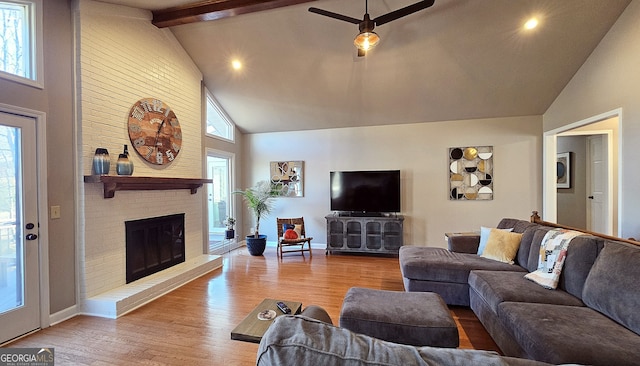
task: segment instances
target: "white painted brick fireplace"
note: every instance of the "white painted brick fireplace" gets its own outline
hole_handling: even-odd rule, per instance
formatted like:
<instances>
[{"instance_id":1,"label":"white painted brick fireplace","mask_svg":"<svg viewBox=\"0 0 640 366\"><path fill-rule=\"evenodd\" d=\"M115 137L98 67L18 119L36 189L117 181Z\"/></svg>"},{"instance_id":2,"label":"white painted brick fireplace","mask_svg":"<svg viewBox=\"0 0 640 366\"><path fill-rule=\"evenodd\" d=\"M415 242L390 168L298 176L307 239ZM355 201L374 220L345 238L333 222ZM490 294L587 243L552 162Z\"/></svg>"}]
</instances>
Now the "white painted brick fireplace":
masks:
<instances>
[{"instance_id":1,"label":"white painted brick fireplace","mask_svg":"<svg viewBox=\"0 0 640 366\"><path fill-rule=\"evenodd\" d=\"M111 174L115 174L115 163L125 144L131 146L126 123L130 107L141 98L157 98L169 105L179 119L183 135L182 149L175 160L163 169L143 161L130 147L130 158L134 164L134 176L185 178L203 178L203 168L201 100L201 74L169 30L157 28L151 24L151 12L88 0L79 0L73 16L77 27L81 27L80 38L76 40L76 56L78 60L77 102L78 106L78 170L82 176L91 174L91 164L95 149L99 147L108 149L111 162ZM200 188L195 195L188 190L118 191L113 198L103 199L102 183L80 184L79 197L78 257L80 312L103 316L116 317L196 277L222 265L220 257L204 255L204 200L206 188ZM185 262L125 286L125 221L167 215L185 212Z\"/></svg>"}]
</instances>

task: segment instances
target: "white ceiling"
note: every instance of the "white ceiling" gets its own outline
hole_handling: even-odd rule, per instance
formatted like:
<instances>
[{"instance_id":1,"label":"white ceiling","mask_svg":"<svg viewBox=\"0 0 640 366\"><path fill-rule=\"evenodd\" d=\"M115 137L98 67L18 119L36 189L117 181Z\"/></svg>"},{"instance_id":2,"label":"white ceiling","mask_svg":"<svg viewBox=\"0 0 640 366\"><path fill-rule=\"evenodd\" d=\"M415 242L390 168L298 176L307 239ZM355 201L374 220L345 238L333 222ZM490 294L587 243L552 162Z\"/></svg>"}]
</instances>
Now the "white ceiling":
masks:
<instances>
[{"instance_id":1,"label":"white ceiling","mask_svg":"<svg viewBox=\"0 0 640 366\"><path fill-rule=\"evenodd\" d=\"M357 58L352 42L359 29L355 25L308 12L311 6L361 19L364 13L364 0L323 0L308 3L217 20L175 26L170 28L201 71L206 85L241 130L250 133L357 126L410 123L543 114L593 50L631 0L437 0L433 7L375 28L383 41L365 58ZM195 2L191 0L102 0L151 10ZM415 2L417 0L371 0L368 10L372 18ZM540 18L540 26L532 32L523 31L522 24L533 14ZM229 62L234 58L240 59L244 66L240 72L233 71Z\"/></svg>"}]
</instances>

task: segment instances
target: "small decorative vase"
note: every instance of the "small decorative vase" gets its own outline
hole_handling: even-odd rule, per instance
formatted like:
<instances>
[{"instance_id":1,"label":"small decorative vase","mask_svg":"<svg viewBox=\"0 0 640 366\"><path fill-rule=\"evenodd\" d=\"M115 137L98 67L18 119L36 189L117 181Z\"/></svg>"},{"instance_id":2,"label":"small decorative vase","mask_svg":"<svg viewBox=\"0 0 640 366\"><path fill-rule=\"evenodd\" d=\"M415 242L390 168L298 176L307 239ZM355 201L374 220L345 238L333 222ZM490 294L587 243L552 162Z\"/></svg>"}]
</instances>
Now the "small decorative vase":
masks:
<instances>
[{"instance_id":1,"label":"small decorative vase","mask_svg":"<svg viewBox=\"0 0 640 366\"><path fill-rule=\"evenodd\" d=\"M107 148L97 148L94 154L92 167L94 175L104 175L109 174L110 166L110 160Z\"/></svg>"},{"instance_id":2,"label":"small decorative vase","mask_svg":"<svg viewBox=\"0 0 640 366\"><path fill-rule=\"evenodd\" d=\"M124 145L124 150L122 154L119 154L119 156L116 167L116 171L118 175L132 175L133 171L133 164L128 155L128 149L127 145Z\"/></svg>"},{"instance_id":3,"label":"small decorative vase","mask_svg":"<svg viewBox=\"0 0 640 366\"><path fill-rule=\"evenodd\" d=\"M250 254L254 256L261 256L264 252L266 248L266 235L261 235L257 238L253 235L251 235L246 237L247 248Z\"/></svg>"},{"instance_id":4,"label":"small decorative vase","mask_svg":"<svg viewBox=\"0 0 640 366\"><path fill-rule=\"evenodd\" d=\"M235 230L233 229L226 229L225 232L225 239L233 239L235 236Z\"/></svg>"}]
</instances>

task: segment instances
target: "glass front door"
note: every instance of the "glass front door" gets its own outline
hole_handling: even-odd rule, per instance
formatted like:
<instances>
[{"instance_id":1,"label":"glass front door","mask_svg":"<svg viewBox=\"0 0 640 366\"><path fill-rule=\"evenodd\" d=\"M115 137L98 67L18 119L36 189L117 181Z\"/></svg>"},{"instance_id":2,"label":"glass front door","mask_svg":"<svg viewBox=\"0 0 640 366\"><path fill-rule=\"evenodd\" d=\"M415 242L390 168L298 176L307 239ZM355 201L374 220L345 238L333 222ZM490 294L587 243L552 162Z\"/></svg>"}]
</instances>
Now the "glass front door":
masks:
<instances>
[{"instance_id":1,"label":"glass front door","mask_svg":"<svg viewBox=\"0 0 640 366\"><path fill-rule=\"evenodd\" d=\"M207 156L207 165L208 179L212 179L213 183L209 184L208 195L209 249L210 247L210 253L215 253L218 247L222 245L225 238L226 223L226 219L234 215L233 201L231 195L231 188L232 156L219 152L209 152Z\"/></svg>"},{"instance_id":2,"label":"glass front door","mask_svg":"<svg viewBox=\"0 0 640 366\"><path fill-rule=\"evenodd\" d=\"M16 337L38 328L40 323L39 310L40 303L39 294L38 233L37 210L37 189L35 119L0 112L0 325L0 343Z\"/></svg>"}]
</instances>

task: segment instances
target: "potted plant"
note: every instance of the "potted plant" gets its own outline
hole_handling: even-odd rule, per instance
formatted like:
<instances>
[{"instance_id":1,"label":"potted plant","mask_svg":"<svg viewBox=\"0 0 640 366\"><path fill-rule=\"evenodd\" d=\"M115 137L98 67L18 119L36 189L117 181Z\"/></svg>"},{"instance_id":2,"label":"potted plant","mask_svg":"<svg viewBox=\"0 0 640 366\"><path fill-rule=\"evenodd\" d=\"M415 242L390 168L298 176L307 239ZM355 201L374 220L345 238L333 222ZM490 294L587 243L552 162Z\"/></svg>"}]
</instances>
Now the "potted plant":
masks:
<instances>
[{"instance_id":1,"label":"potted plant","mask_svg":"<svg viewBox=\"0 0 640 366\"><path fill-rule=\"evenodd\" d=\"M272 210L273 199L282 195L282 191L277 186L273 186L269 181L264 180L258 182L255 186L242 190L233 192L233 193L242 195L244 201L252 212L256 219L255 231L253 235L248 235L246 238L247 247L250 254L257 256L262 255L266 247L266 235L260 235L259 230L260 220L268 216Z\"/></svg>"},{"instance_id":2,"label":"potted plant","mask_svg":"<svg viewBox=\"0 0 640 366\"><path fill-rule=\"evenodd\" d=\"M225 223L227 229L225 231L225 239L232 239L235 237L235 233L234 226L236 222L235 218L231 217L227 217L224 222L224 225Z\"/></svg>"}]
</instances>

